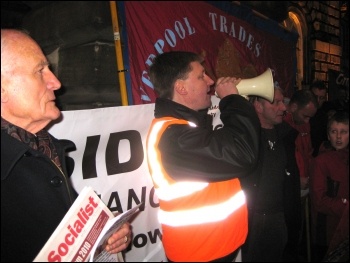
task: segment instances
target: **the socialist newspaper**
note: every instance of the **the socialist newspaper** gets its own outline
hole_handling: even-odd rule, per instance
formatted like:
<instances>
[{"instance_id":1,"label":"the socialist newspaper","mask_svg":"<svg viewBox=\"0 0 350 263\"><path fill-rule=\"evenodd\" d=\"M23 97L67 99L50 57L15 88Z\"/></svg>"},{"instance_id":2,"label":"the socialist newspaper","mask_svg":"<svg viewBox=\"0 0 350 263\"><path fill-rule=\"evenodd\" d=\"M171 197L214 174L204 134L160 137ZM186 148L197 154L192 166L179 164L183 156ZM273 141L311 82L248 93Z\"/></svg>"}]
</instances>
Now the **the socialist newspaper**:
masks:
<instances>
[{"instance_id":1,"label":"the socialist newspaper","mask_svg":"<svg viewBox=\"0 0 350 263\"><path fill-rule=\"evenodd\" d=\"M120 226L130 218L133 213L137 211L138 206L127 211L115 218L113 214L98 196L91 187L84 187L84 188L50 238L33 261L36 262L55 262L59 261L68 262L80 262L89 261L89 257L97 240L106 240L113 233L109 229L117 230ZM107 253L107 259L117 261L123 261L121 253L113 254ZM113 224L106 223L113 218ZM126 218L121 216L125 214L130 215Z\"/></svg>"}]
</instances>

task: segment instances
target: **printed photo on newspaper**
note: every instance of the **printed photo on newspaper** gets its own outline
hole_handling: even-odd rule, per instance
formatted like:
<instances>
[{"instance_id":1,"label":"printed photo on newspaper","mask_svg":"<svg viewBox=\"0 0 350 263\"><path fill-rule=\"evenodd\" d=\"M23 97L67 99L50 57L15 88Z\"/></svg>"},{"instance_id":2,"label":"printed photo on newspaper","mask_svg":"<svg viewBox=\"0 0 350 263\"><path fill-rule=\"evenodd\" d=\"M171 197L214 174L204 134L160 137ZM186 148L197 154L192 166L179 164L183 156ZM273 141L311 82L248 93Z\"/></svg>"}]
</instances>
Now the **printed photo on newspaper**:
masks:
<instances>
[{"instance_id":1,"label":"printed photo on newspaper","mask_svg":"<svg viewBox=\"0 0 350 263\"><path fill-rule=\"evenodd\" d=\"M56 261L75 262L81 262L88 261L90 255L97 240L108 239L110 232L108 230L112 227L115 231L134 214L138 210L139 205L115 217L109 209L94 191L91 187L84 187L80 194L47 242L34 260L34 262L52 262ZM121 253L113 254L119 261L122 260ZM98 255L94 250L95 257ZM108 221L112 220L113 224ZM118 224L121 220L123 223Z\"/></svg>"},{"instance_id":2,"label":"printed photo on newspaper","mask_svg":"<svg viewBox=\"0 0 350 263\"><path fill-rule=\"evenodd\" d=\"M104 248L109 237L116 231L126 222L138 211L139 207L142 203L125 212L116 216L116 217L108 221L101 233L94 246L93 246L90 258L90 262L122 262L124 261L120 253L115 254L111 254L105 251Z\"/></svg>"}]
</instances>

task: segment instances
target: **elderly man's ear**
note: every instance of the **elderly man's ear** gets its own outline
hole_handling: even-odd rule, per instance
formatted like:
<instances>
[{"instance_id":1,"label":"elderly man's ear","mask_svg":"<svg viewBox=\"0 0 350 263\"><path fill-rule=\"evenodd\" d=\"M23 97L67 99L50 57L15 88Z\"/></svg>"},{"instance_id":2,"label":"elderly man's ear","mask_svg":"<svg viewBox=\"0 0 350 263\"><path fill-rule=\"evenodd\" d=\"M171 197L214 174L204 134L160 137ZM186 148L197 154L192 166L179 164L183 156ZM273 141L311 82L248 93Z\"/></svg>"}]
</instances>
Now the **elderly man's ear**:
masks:
<instances>
[{"instance_id":1,"label":"elderly man's ear","mask_svg":"<svg viewBox=\"0 0 350 263\"><path fill-rule=\"evenodd\" d=\"M1 102L4 103L8 101L7 91L3 88L1 86Z\"/></svg>"}]
</instances>

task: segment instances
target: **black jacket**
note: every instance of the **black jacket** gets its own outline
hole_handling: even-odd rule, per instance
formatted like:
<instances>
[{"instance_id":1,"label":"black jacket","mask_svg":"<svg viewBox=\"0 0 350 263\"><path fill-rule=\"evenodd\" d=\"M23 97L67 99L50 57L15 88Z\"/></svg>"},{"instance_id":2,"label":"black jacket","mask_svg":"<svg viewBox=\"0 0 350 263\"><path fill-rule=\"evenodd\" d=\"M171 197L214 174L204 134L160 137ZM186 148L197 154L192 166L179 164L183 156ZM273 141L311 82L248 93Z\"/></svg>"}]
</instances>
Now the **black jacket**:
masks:
<instances>
[{"instance_id":1,"label":"black jacket","mask_svg":"<svg viewBox=\"0 0 350 263\"><path fill-rule=\"evenodd\" d=\"M289 231L301 230L301 216L300 179L300 175L295 156L295 141L298 135L298 131L285 122L281 123L279 126L279 131L281 134L286 151L287 159L286 171L289 171L286 175L284 186L284 209L287 227Z\"/></svg>"},{"instance_id":2,"label":"black jacket","mask_svg":"<svg viewBox=\"0 0 350 263\"><path fill-rule=\"evenodd\" d=\"M162 153L162 163L168 174L176 180L186 179L203 180L209 182L221 181L238 177L246 176L256 166L258 155L259 137L260 127L259 120L251 104L241 96L237 95L230 95L221 100L219 104L220 114L224 127L213 131L212 122L212 117L207 114L207 110L199 111L195 111L173 101L164 99L157 99L155 105L155 118L168 117L172 117L187 120L196 124L198 128L191 128L187 125L171 125L164 133L159 143L159 148Z\"/></svg>"},{"instance_id":3,"label":"black jacket","mask_svg":"<svg viewBox=\"0 0 350 263\"><path fill-rule=\"evenodd\" d=\"M285 164L285 172L280 176L284 176L283 185L281 185L283 193L283 209L288 229L292 228L295 229L300 229L301 225L301 215L300 192L300 177L295 155L295 140L298 135L298 131L285 122L283 122L275 126L278 140L283 143L284 149L283 157ZM269 164L264 162L264 150L263 142L261 142L259 157L259 162L255 170L248 176L241 179L243 190L245 191L248 202L249 215L253 215L256 209L255 207L261 173L263 166L269 166ZM283 160L275 160L279 162Z\"/></svg>"},{"instance_id":4,"label":"black jacket","mask_svg":"<svg viewBox=\"0 0 350 263\"><path fill-rule=\"evenodd\" d=\"M70 157L68 164L65 158L65 151L75 147L74 143L66 140L58 140L52 137L55 146L63 169L63 174L48 157L41 152L33 149L2 131L1 134L1 261L14 261L18 262L27 261L32 261L43 247L71 206L77 196L77 194L72 187L68 175L67 167L71 167L74 162Z\"/></svg>"}]
</instances>

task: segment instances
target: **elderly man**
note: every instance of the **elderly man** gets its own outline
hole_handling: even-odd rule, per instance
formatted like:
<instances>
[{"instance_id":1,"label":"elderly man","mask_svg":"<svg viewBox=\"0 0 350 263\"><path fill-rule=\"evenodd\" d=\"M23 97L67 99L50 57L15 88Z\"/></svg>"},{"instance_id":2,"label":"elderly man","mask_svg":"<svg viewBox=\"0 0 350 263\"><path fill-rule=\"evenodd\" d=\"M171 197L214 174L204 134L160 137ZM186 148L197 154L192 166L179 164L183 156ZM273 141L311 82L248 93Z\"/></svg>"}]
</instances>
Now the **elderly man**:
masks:
<instances>
[{"instance_id":1,"label":"elderly man","mask_svg":"<svg viewBox=\"0 0 350 263\"><path fill-rule=\"evenodd\" d=\"M72 160L66 162L65 151L75 147L71 141L60 141L49 134L45 129L48 124L60 116L60 110L56 107L54 91L59 89L61 85L59 81L49 69L49 63L38 44L25 32L9 29L1 29L1 176L1 261L32 261L40 251L65 215L77 196L69 181L69 167L72 167ZM130 242L130 227L127 222L120 230L116 232L109 238L106 250L112 253L116 253L126 248Z\"/></svg>"}]
</instances>

